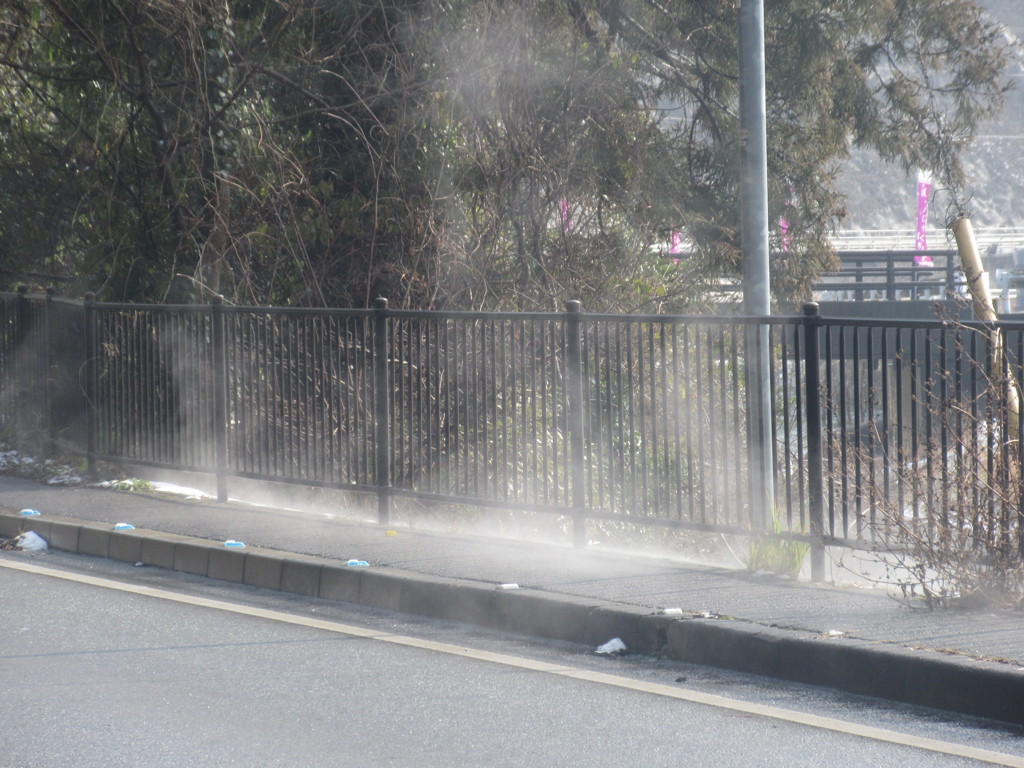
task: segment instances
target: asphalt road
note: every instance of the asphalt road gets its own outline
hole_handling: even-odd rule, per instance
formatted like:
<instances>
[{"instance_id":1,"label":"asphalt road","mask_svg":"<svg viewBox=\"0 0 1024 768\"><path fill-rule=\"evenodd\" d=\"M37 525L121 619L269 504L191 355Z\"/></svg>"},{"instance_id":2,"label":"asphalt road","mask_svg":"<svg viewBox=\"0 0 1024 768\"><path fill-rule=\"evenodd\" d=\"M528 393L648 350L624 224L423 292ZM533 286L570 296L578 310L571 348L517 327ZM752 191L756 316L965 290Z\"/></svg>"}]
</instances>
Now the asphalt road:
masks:
<instances>
[{"instance_id":1,"label":"asphalt road","mask_svg":"<svg viewBox=\"0 0 1024 768\"><path fill-rule=\"evenodd\" d=\"M983 764L965 754L1002 764L1024 765L1024 736L1006 727L799 686L640 657L602 658L577 645L535 642L456 625L423 620L71 555L0 552L0 768L207 766L639 766L946 766Z\"/></svg>"}]
</instances>

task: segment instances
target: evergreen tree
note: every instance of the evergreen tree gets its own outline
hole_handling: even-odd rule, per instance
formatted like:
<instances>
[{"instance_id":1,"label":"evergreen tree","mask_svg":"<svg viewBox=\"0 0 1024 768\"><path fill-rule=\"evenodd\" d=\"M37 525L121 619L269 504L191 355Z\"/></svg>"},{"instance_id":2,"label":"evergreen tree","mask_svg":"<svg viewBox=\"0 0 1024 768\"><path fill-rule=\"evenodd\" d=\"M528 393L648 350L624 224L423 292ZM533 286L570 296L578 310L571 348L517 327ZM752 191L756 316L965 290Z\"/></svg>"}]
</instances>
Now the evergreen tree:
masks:
<instances>
[{"instance_id":1,"label":"evergreen tree","mask_svg":"<svg viewBox=\"0 0 1024 768\"><path fill-rule=\"evenodd\" d=\"M69 292L92 290L109 299L193 301L217 291L240 303L365 305L381 294L400 307L559 308L571 297L596 310L682 311L699 306L708 286L741 272L738 232L737 12L734 3L717 0L329 0L11 0L0 12L0 272L7 284L65 282ZM782 306L805 294L809 282L833 257L827 238L844 211L835 177L851 146L868 147L905 169L928 168L954 192L963 184L959 158L980 122L1000 107L1010 43L972 0L767 0L766 41L772 219L788 221L786 245L775 231L774 289ZM675 232L689 244L685 259L666 253Z\"/></svg>"}]
</instances>

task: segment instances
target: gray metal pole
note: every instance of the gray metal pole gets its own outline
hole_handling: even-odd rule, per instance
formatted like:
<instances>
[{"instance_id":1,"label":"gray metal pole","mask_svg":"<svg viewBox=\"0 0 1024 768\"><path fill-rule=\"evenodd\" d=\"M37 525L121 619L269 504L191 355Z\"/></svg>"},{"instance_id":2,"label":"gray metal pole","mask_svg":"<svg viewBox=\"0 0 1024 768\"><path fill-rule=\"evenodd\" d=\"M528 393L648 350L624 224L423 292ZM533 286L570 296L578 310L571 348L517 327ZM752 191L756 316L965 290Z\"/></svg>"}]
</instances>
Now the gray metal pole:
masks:
<instances>
[{"instance_id":1,"label":"gray metal pole","mask_svg":"<svg viewBox=\"0 0 1024 768\"><path fill-rule=\"evenodd\" d=\"M764 45L764 0L739 0L740 118L742 154L741 177L741 227L744 273L744 310L746 315L765 316L771 313L770 300L767 195L767 156ZM763 324L752 327L747 339L747 393L750 430L753 497L751 513L756 523L758 514L771 516L775 505L771 409L769 326ZM764 524L768 518L764 516L760 522Z\"/></svg>"}]
</instances>

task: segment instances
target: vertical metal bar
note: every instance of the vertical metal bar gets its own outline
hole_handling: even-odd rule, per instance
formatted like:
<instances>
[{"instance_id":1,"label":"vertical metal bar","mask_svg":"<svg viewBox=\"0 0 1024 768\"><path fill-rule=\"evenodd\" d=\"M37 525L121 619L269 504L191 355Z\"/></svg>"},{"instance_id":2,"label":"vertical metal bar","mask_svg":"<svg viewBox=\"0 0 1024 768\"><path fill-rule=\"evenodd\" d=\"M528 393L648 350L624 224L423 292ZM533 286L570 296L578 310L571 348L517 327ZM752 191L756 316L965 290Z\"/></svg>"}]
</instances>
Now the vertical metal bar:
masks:
<instances>
[{"instance_id":1,"label":"vertical metal bar","mask_svg":"<svg viewBox=\"0 0 1024 768\"><path fill-rule=\"evenodd\" d=\"M227 405L227 364L225 343L223 298L219 295L214 295L211 300L210 313L213 365L213 422L217 500L222 503L228 500L227 475L228 458L227 451L228 410Z\"/></svg>"},{"instance_id":2,"label":"vertical metal bar","mask_svg":"<svg viewBox=\"0 0 1024 768\"><path fill-rule=\"evenodd\" d=\"M808 443L808 474L809 518L811 530L811 577L813 582L822 582L826 579L825 564L823 497L822 433L821 427L819 367L820 363L818 334L821 323L818 304L813 302L803 304L804 322L804 350Z\"/></svg>"},{"instance_id":3,"label":"vertical metal bar","mask_svg":"<svg viewBox=\"0 0 1024 768\"><path fill-rule=\"evenodd\" d=\"M646 417L646 403L649 396L646 372L644 335L644 325L639 323L636 327L636 362L638 377L638 385L636 389L638 405L637 427L638 431L635 453L639 455L639 474L640 496L638 504L638 514L646 515L649 507L648 439Z\"/></svg>"},{"instance_id":4,"label":"vertical metal bar","mask_svg":"<svg viewBox=\"0 0 1024 768\"><path fill-rule=\"evenodd\" d=\"M649 415L642 412L642 430L649 430L649 436L645 434L642 439L645 457L643 471L644 492L645 500L645 514L658 514L659 497L658 492L658 424L657 397L657 374L654 342L655 322L647 323L646 364L642 362L642 369L648 368L648 384L641 387L642 397L642 410L645 403L650 402L647 408Z\"/></svg>"},{"instance_id":5,"label":"vertical metal bar","mask_svg":"<svg viewBox=\"0 0 1024 768\"><path fill-rule=\"evenodd\" d=\"M897 364L895 388L897 414L896 449L896 457L897 515L902 515L905 484L902 480L903 470L905 463L905 436L907 412L907 398L905 376L908 369L908 364L903 346L904 336L901 329L896 330L896 356Z\"/></svg>"},{"instance_id":6,"label":"vertical metal bar","mask_svg":"<svg viewBox=\"0 0 1024 768\"><path fill-rule=\"evenodd\" d=\"M789 403L789 395L791 387L789 366L790 352L788 338L788 326L781 326L780 351L780 385L782 393L780 400L782 412L782 427L783 431L782 442L783 447L780 465L780 472L784 479L785 515L788 529L793 527L793 475L792 471L793 453L791 437L793 429L791 409Z\"/></svg>"},{"instance_id":7,"label":"vertical metal bar","mask_svg":"<svg viewBox=\"0 0 1024 768\"><path fill-rule=\"evenodd\" d=\"M852 350L851 354L853 386L852 403L854 494L854 504L852 512L855 518L859 518L864 508L863 468L864 464L864 458L862 438L861 434L864 424L861 401L862 397L861 375L863 364L860 341L864 331L862 327L856 326L851 328L852 342ZM849 529L849 519L845 513L842 522L844 531Z\"/></svg>"},{"instance_id":8,"label":"vertical metal bar","mask_svg":"<svg viewBox=\"0 0 1024 768\"><path fill-rule=\"evenodd\" d=\"M266 314L261 317L259 328L260 358L262 362L262 375L264 415L263 462L267 474L275 474L278 466L278 428L277 407L278 397L277 366L274 351L278 346L274 329L274 320L272 315Z\"/></svg>"},{"instance_id":9,"label":"vertical metal bar","mask_svg":"<svg viewBox=\"0 0 1024 768\"><path fill-rule=\"evenodd\" d=\"M970 349L968 358L970 367L969 388L970 416L968 417L970 436L965 461L971 464L971 469L969 486L971 490L971 525L973 530L979 530L981 522L981 483L976 480L981 470L979 453L980 437L979 432L984 431L979 410L979 372L983 365L978 348L980 332L973 329L970 332Z\"/></svg>"},{"instance_id":10,"label":"vertical metal bar","mask_svg":"<svg viewBox=\"0 0 1024 768\"><path fill-rule=\"evenodd\" d=\"M668 517L670 495L671 447L670 411L671 405L669 397L669 363L667 353L667 337L669 330L666 321L661 321L660 326L658 352L659 350L658 362L661 368L661 418L656 418L655 429L663 429L661 469L656 487L657 495L658 515L662 517Z\"/></svg>"},{"instance_id":11,"label":"vertical metal bar","mask_svg":"<svg viewBox=\"0 0 1024 768\"><path fill-rule=\"evenodd\" d=\"M911 493L912 515L916 522L920 512L920 499L919 486L920 480L919 469L920 465L919 418L919 406L921 398L919 392L923 385L921 378L922 370L919 356L917 328L910 328L909 333L909 340L912 369L912 377L909 383L910 391L909 395L910 413L910 445L912 454L911 459L915 469L910 474L912 486Z\"/></svg>"},{"instance_id":12,"label":"vertical metal bar","mask_svg":"<svg viewBox=\"0 0 1024 768\"><path fill-rule=\"evenodd\" d=\"M464 325L465 399L465 437L464 450L465 484L464 488L467 495L477 494L479 438L480 423L478 419L479 385L479 360L477 352L477 341L480 324L480 320L467 320Z\"/></svg>"},{"instance_id":13,"label":"vertical metal bar","mask_svg":"<svg viewBox=\"0 0 1024 768\"><path fill-rule=\"evenodd\" d=\"M612 475L612 480L617 480L616 486L611 489L617 499L617 509L623 512L627 512L626 483L626 385L623 381L623 333L629 328L621 321L615 321L615 356L614 360L615 392L614 404L608 402L609 411L614 407L614 418L615 422L612 434L614 435L615 453L614 465L617 469L617 478Z\"/></svg>"},{"instance_id":14,"label":"vertical metal bar","mask_svg":"<svg viewBox=\"0 0 1024 768\"><path fill-rule=\"evenodd\" d=\"M553 388L557 364L554 360L549 361L550 352L549 335L554 333L547 321L541 323L540 334L541 338L540 351L541 431L542 435L541 450L542 482L543 492L542 497L543 503L548 504L552 503L553 461L549 463L549 448L553 447L555 435L557 431L556 424L549 424L549 414L554 418L551 408L553 398L549 396L549 381ZM553 498L557 498L556 492Z\"/></svg>"},{"instance_id":15,"label":"vertical metal bar","mask_svg":"<svg viewBox=\"0 0 1024 768\"><path fill-rule=\"evenodd\" d=\"M868 447L866 454L866 459L868 463L868 514L873 517L878 506L878 489L879 485L877 475L878 456L880 455L878 421L876 415L876 391L874 377L876 358L874 347L875 331L871 328L865 328L866 340L866 395L867 399L866 412L867 422L866 443ZM843 530L844 537L849 528Z\"/></svg>"},{"instance_id":16,"label":"vertical metal bar","mask_svg":"<svg viewBox=\"0 0 1024 768\"><path fill-rule=\"evenodd\" d=\"M86 452L87 466L87 473L89 477L95 477L96 473L97 421L99 413L97 398L97 385L96 381L97 371L97 340L95 294L89 291L84 298L85 320L85 380L84 385L87 405L87 448Z\"/></svg>"},{"instance_id":17,"label":"vertical metal bar","mask_svg":"<svg viewBox=\"0 0 1024 768\"><path fill-rule=\"evenodd\" d=\"M807 455L805 451L806 426L804 366L801 361L803 353L802 348L803 340L797 326L791 326L793 332L792 339L793 349L791 357L794 369L793 384L795 399L794 407L796 422L797 446L797 465ZM798 471L799 497L799 519L801 531L809 529L808 506L808 491L805 473Z\"/></svg>"},{"instance_id":18,"label":"vertical metal bar","mask_svg":"<svg viewBox=\"0 0 1024 768\"><path fill-rule=\"evenodd\" d=\"M123 341L124 331L121 327L121 313L96 310L94 314L96 321L96 343L90 348L95 350L96 357L95 366L102 359L102 378L97 377L95 390L98 427L94 449L98 454L100 434L103 438L104 454L119 454L128 437L124 423L124 415L127 409L127 396L124 390L124 369L119 360L129 352ZM104 348L119 351L117 355L109 354L102 358L98 357ZM110 407L110 403L124 402L124 408ZM100 345L99 340L108 341L108 345ZM108 408L102 408L100 401L108 404Z\"/></svg>"},{"instance_id":19,"label":"vertical metal bar","mask_svg":"<svg viewBox=\"0 0 1024 768\"><path fill-rule=\"evenodd\" d=\"M573 544L579 548L585 546L586 541L585 493L584 480L584 430L583 407L582 360L580 332L580 321L581 303L575 300L567 302L565 318L568 422L570 450L570 492L573 520Z\"/></svg>"},{"instance_id":20,"label":"vertical metal bar","mask_svg":"<svg viewBox=\"0 0 1024 768\"><path fill-rule=\"evenodd\" d=\"M839 428L839 465L841 469L843 482L840 491L841 504L840 509L840 514L844 527L849 517L850 495L850 490L853 483L850 470L849 451L850 444L848 422L848 398L847 373L849 360L846 341L850 330L849 326L838 326L838 348L837 355L839 367L838 388L834 391L837 401Z\"/></svg>"},{"instance_id":21,"label":"vertical metal bar","mask_svg":"<svg viewBox=\"0 0 1024 768\"><path fill-rule=\"evenodd\" d=\"M183 452L179 455L172 454L168 456L161 450L159 425L153 424L153 414L160 399L160 389L156 384L156 370L162 365L173 371L181 371L182 386L190 386L198 377L195 365L186 366L175 366L177 360L164 361L166 354L160 343L164 324L168 315L158 311L148 314L145 337L145 351L148 358L142 370L148 381L139 419L144 439L146 458L176 462L183 461L195 465L200 463L194 451ZM181 399L185 410L184 423L192 432L203 428L203 422L197 418L196 410L205 402L209 392L201 390L190 397L186 396ZM189 322L190 316L174 314L171 319L184 328L180 333L191 330L187 337L191 348L201 352L204 347L196 347L197 332ZM194 355L190 359L202 359L202 355ZM193 445L193 440L188 445Z\"/></svg>"},{"instance_id":22,"label":"vertical metal bar","mask_svg":"<svg viewBox=\"0 0 1024 768\"><path fill-rule=\"evenodd\" d=\"M485 370L488 375L488 392L485 419L491 430L491 436L485 447L486 492L491 499L507 499L507 484L504 476L507 465L507 424L505 418L504 398L506 365L505 360L505 346L503 341L499 347L499 338L503 339L504 321L494 317L488 324L489 337L485 334L486 361ZM502 375L498 376L499 369Z\"/></svg>"},{"instance_id":23,"label":"vertical metal bar","mask_svg":"<svg viewBox=\"0 0 1024 768\"><path fill-rule=\"evenodd\" d=\"M298 421L296 413L296 378L295 367L297 351L296 320L290 314L281 316L282 338L281 359L280 363L282 380L282 419L285 431L285 477L295 477L298 473L299 446Z\"/></svg>"},{"instance_id":24,"label":"vertical metal bar","mask_svg":"<svg viewBox=\"0 0 1024 768\"><path fill-rule=\"evenodd\" d=\"M612 394L610 362L609 358L610 328L607 319L592 322L592 338L589 356L591 361L594 391L593 395L594 401L591 407L591 442L595 451L591 459L594 464L594 493L592 507L606 510L613 509L613 499L611 481L611 469L614 452L612 442L610 399Z\"/></svg>"},{"instance_id":25,"label":"vertical metal bar","mask_svg":"<svg viewBox=\"0 0 1024 768\"><path fill-rule=\"evenodd\" d=\"M310 371L307 356L307 314L304 312L295 318L294 337L291 356L294 384L292 409L296 432L296 470L293 476L297 479L306 479L309 475L309 428L308 409L309 403L308 376Z\"/></svg>"},{"instance_id":26,"label":"vertical metal bar","mask_svg":"<svg viewBox=\"0 0 1024 768\"><path fill-rule=\"evenodd\" d=\"M720 437L719 428L716 424L715 413L720 409L716 408L714 346L711 324L705 326L706 363L705 380L707 384L708 423L709 427L708 443L709 453L709 464L704 465L712 474L707 483L712 492L710 500L706 500L706 505L711 508L713 524L725 524L727 516L719 514L723 485L725 481L718 457L718 449ZM724 414L720 429L725 430ZM751 480L756 483L755 473L751 472Z\"/></svg>"},{"instance_id":27,"label":"vertical metal bar","mask_svg":"<svg viewBox=\"0 0 1024 768\"><path fill-rule=\"evenodd\" d=\"M332 313L325 321L322 341L324 358L323 406L325 415L323 427L325 447L324 464L325 480L338 483L343 482L341 454L341 443L344 438L344 432L342 392L344 387L340 359L343 322Z\"/></svg>"},{"instance_id":28,"label":"vertical metal bar","mask_svg":"<svg viewBox=\"0 0 1024 768\"><path fill-rule=\"evenodd\" d=\"M427 452L423 468L428 472L428 490L440 493L441 486L440 469L442 449L441 428L442 411L440 402L441 386L437 379L440 367L439 336L436 332L436 323L427 320L424 324L424 342L426 354L424 393L426 414L426 436Z\"/></svg>"},{"instance_id":29,"label":"vertical metal bar","mask_svg":"<svg viewBox=\"0 0 1024 768\"><path fill-rule=\"evenodd\" d=\"M739 336L743 333L742 326L732 325L729 342L730 352L729 357L731 372L731 396L733 451L731 476L738 477L744 473L743 458L742 432L744 420L744 409L741 402L740 372L741 366L740 361ZM732 502L737 514L735 518L738 522L743 516L742 512L749 500L744 498L743 483L734 483L730 489L736 494ZM723 465L727 461L724 452L728 442L728 430L723 441Z\"/></svg>"},{"instance_id":30,"label":"vertical metal bar","mask_svg":"<svg viewBox=\"0 0 1024 768\"><path fill-rule=\"evenodd\" d=\"M168 436L175 441L174 447L179 449L183 436L174 429L178 425L173 416L179 414L182 399L178 397L177 382L172 379L171 374L176 358L172 352L170 361L165 359L151 339L159 320L148 310L136 308L131 311L132 341L131 364L125 367L125 381L131 396L131 407L128 413L126 424L130 438L125 455L131 458L147 458L154 453L152 438L144 427L144 416L149 410L156 397L154 370L162 371L167 381L165 391L173 393L171 418L165 425ZM178 457L178 450L168 450L166 456L173 461ZM180 339L175 342L180 346Z\"/></svg>"},{"instance_id":31,"label":"vertical metal bar","mask_svg":"<svg viewBox=\"0 0 1024 768\"><path fill-rule=\"evenodd\" d=\"M828 499L828 524L829 530L834 530L834 524L836 508L836 473L835 419L834 372L832 343L834 326L823 326L825 330L824 336L825 350L824 358L825 368L826 416L825 433L828 437L827 443L824 447L828 454L828 476L829 480Z\"/></svg>"},{"instance_id":32,"label":"vertical metal bar","mask_svg":"<svg viewBox=\"0 0 1024 768\"><path fill-rule=\"evenodd\" d=\"M107 438L99 446L100 454L111 453L130 458L138 455L140 429L137 422L143 410L141 403L144 388L150 382L145 370L148 362L141 349L138 311L133 309L126 312L116 312L111 316L112 334L108 337L113 343L118 352L116 356L107 355L106 364L117 369L119 376L113 380L115 396L111 403L115 412L109 422L118 422L118 432L124 436L121 440ZM174 398L168 398L173 408Z\"/></svg>"},{"instance_id":33,"label":"vertical metal bar","mask_svg":"<svg viewBox=\"0 0 1024 768\"><path fill-rule=\"evenodd\" d=\"M486 320L475 320L469 326L469 354L470 364L467 379L473 385L467 405L470 413L469 422L471 426L471 480L472 494L478 497L481 472L480 463L481 449L487 444L486 421L481 415L481 406L484 395L482 391L484 382L483 371L485 365L482 358L484 328Z\"/></svg>"},{"instance_id":34,"label":"vertical metal bar","mask_svg":"<svg viewBox=\"0 0 1024 768\"><path fill-rule=\"evenodd\" d=\"M682 519L682 476L681 467L682 457L680 409L682 405L681 400L679 346L679 323L671 323L671 374L672 378L671 391L672 435L673 456L672 461L672 483L674 487L675 508L673 518L678 521Z\"/></svg>"},{"instance_id":35,"label":"vertical metal bar","mask_svg":"<svg viewBox=\"0 0 1024 768\"><path fill-rule=\"evenodd\" d=\"M393 361L391 388L391 411L389 415L393 460L393 473L392 482L397 482L403 475L406 457L406 439L410 430L406 417L408 402L407 369L404 346L402 340L407 328L407 321L397 318L393 321L391 336L391 354Z\"/></svg>"},{"instance_id":36,"label":"vertical metal bar","mask_svg":"<svg viewBox=\"0 0 1024 768\"><path fill-rule=\"evenodd\" d=\"M324 328L327 322L327 317L316 316L310 319L310 392L311 404L309 417L310 421L310 436L312 463L312 477L319 481L326 480L326 453L328 445L326 427L328 416L325 407L324 391L326 379L325 372L326 364L324 358L325 345L324 340Z\"/></svg>"},{"instance_id":37,"label":"vertical metal bar","mask_svg":"<svg viewBox=\"0 0 1024 768\"><path fill-rule=\"evenodd\" d=\"M44 310L43 327L44 337L43 348L41 354L42 379L44 402L43 407L44 411L43 415L47 438L48 450L52 455L55 449L56 429L53 408L53 386L52 375L54 326L53 311L53 299L56 292L54 286L47 286L46 291L46 298L43 306Z\"/></svg>"},{"instance_id":38,"label":"vertical metal bar","mask_svg":"<svg viewBox=\"0 0 1024 768\"><path fill-rule=\"evenodd\" d=\"M1017 549L1018 555L1024 554L1024 481L1021 477L1021 473L1024 469L1024 419L1018 418L1017 449L1016 463L1017 475L1015 480L1017 495L1012 501L1016 504L1016 519ZM1022 364L1024 364L1024 332L1017 330L1017 353L1016 360L1009 363L1014 375L1013 380L1019 383L1022 379Z\"/></svg>"},{"instance_id":39,"label":"vertical metal bar","mask_svg":"<svg viewBox=\"0 0 1024 768\"><path fill-rule=\"evenodd\" d=\"M882 431L879 437L879 441L882 460L882 483L883 503L888 506L891 496L891 485L893 473L892 459L893 442L891 437L892 429L891 379L894 371L898 371L898 361L890 360L889 345L890 329L882 329L880 335L881 348L880 353L880 359L882 368L881 377L881 419ZM874 510L870 522L872 532L877 524ZM862 530L859 523L858 533Z\"/></svg>"},{"instance_id":40,"label":"vertical metal bar","mask_svg":"<svg viewBox=\"0 0 1024 768\"><path fill-rule=\"evenodd\" d=\"M620 477L622 508L629 513L635 512L636 506L635 430L634 425L634 395L636 390L632 335L634 325L629 322L621 322L618 329L622 344L618 363L621 372L618 395L620 414L618 428L621 434L620 447Z\"/></svg>"},{"instance_id":41,"label":"vertical metal bar","mask_svg":"<svg viewBox=\"0 0 1024 768\"><path fill-rule=\"evenodd\" d=\"M389 400L391 389L389 375L388 352L389 348L388 329L388 302L386 298L377 298L374 303L373 344L374 388L374 413L375 483L377 491L379 525L387 525L390 521L391 449L390 443Z\"/></svg>"},{"instance_id":42,"label":"vertical metal bar","mask_svg":"<svg viewBox=\"0 0 1024 768\"><path fill-rule=\"evenodd\" d=\"M686 406L684 424L686 447L686 483L688 491L687 516L690 522L694 521L695 506L697 494L697 484L694 471L693 448L694 441L693 422L697 417L694 413L695 403L696 382L691 380L690 339L690 325L684 325L682 344L683 353L682 364L682 379L686 392L685 396Z\"/></svg>"},{"instance_id":43,"label":"vertical metal bar","mask_svg":"<svg viewBox=\"0 0 1024 768\"><path fill-rule=\"evenodd\" d=\"M706 387L702 385L703 334L700 326L695 326L694 332L693 375L695 379L691 388L694 395L694 417L697 427L697 445L696 482L691 479L691 486L699 483L700 495L697 499L701 523L708 523L709 509L714 500L712 492L711 481L708 475L708 462L706 458L707 451L712 448L712 439L706 422L711 419L710 409L705 406L704 398L710 399L710 381Z\"/></svg>"},{"instance_id":44,"label":"vertical metal bar","mask_svg":"<svg viewBox=\"0 0 1024 768\"><path fill-rule=\"evenodd\" d=\"M520 424L524 409L520 401L520 393L526 389L520 386L519 377L525 356L520 354L525 335L520 320L511 320L509 324L508 342L509 346L509 364L507 369L509 380L508 403L507 407L510 432L510 450L506 459L509 469L508 485L511 496L516 501L522 501L519 480L519 458L521 454L520 437Z\"/></svg>"},{"instance_id":45,"label":"vertical metal bar","mask_svg":"<svg viewBox=\"0 0 1024 768\"><path fill-rule=\"evenodd\" d=\"M721 444L720 463L715 465L715 470L721 478L721 508L722 514L719 522L725 525L730 518L729 508L730 487L726 479L728 472L728 462L730 450L728 422L728 393L726 367L725 323L717 323L717 350L715 356L717 358L718 392L719 403L716 409L720 415L719 431L717 437ZM737 509L737 517L732 519L736 524L740 524ZM709 359L714 371L713 362Z\"/></svg>"},{"instance_id":46,"label":"vertical metal bar","mask_svg":"<svg viewBox=\"0 0 1024 768\"><path fill-rule=\"evenodd\" d=\"M933 412L935 407L934 378L932 351L933 336L930 329L926 329L924 333L924 358L923 385L925 448L924 459L921 465L924 475L926 506L926 510L934 510L934 484L932 480L932 462L934 451L934 433ZM929 515L928 525L930 530L937 516Z\"/></svg>"},{"instance_id":47,"label":"vertical metal bar","mask_svg":"<svg viewBox=\"0 0 1024 768\"><path fill-rule=\"evenodd\" d=\"M247 379L244 383L245 390L240 393L239 407L244 408L247 415L244 431L240 437L245 440L245 463L243 469L254 472L261 468L261 454L258 443L260 437L264 431L261 415L260 392L261 371L258 354L258 320L253 314L247 313L244 317L245 328L240 337L245 339L245 350Z\"/></svg>"},{"instance_id":48,"label":"vertical metal bar","mask_svg":"<svg viewBox=\"0 0 1024 768\"><path fill-rule=\"evenodd\" d=\"M404 356L408 383L408 405L407 450L408 462L404 471L404 476L409 489L422 489L425 462L423 437L426 431L422 408L424 395L423 386L424 358L422 321L410 318L407 323L406 351Z\"/></svg>"}]
</instances>

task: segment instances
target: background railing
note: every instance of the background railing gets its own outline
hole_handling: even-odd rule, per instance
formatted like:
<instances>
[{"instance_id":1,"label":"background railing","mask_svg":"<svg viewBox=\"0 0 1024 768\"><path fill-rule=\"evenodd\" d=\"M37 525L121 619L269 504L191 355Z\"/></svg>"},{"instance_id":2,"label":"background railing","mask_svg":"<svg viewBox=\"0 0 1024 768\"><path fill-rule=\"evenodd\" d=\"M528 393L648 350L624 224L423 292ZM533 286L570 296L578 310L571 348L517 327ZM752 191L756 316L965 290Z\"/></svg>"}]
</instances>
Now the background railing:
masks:
<instances>
[{"instance_id":1,"label":"background railing","mask_svg":"<svg viewBox=\"0 0 1024 768\"><path fill-rule=\"evenodd\" d=\"M945 300L963 292L962 277L956 250L934 250L930 251L896 250L881 251L863 250L859 251L842 251L838 253L841 267L839 271L823 274L814 285L815 294L831 300L851 301L896 300ZM921 257L928 260L924 263L920 262Z\"/></svg>"},{"instance_id":2,"label":"background railing","mask_svg":"<svg viewBox=\"0 0 1024 768\"><path fill-rule=\"evenodd\" d=\"M803 317L589 315L572 301L564 313L490 313L391 311L382 299L373 310L344 310L108 304L23 294L0 294L0 425L10 441L43 440L98 460L215 474L221 499L233 477L375 494L382 523L403 499L556 514L572 520L576 543L583 543L588 520L747 534L775 530L815 545L887 546L885 513L920 515L939 507L959 516L990 515L1005 532L1019 529L1020 497L990 490L996 476L1020 476L1020 420L999 381L1021 381L1024 325L990 327L950 320L902 321L821 318L811 304ZM746 343L752 325L769 327L776 509L757 504L746 405Z\"/></svg>"}]
</instances>

